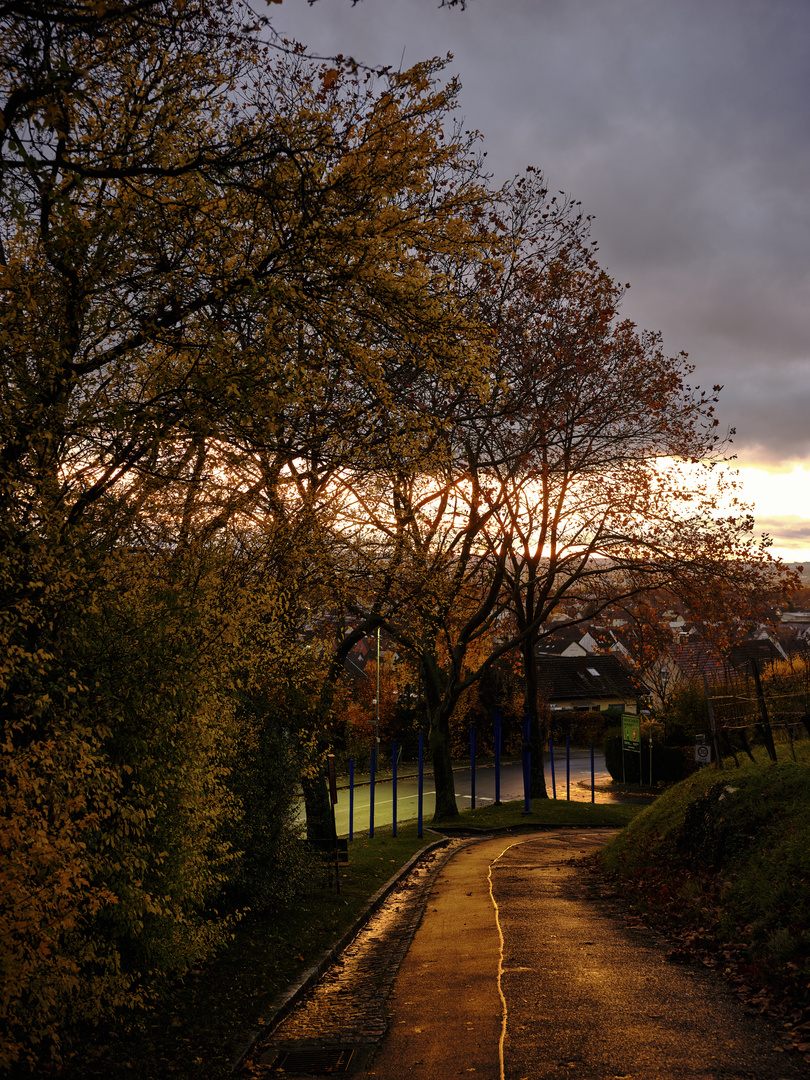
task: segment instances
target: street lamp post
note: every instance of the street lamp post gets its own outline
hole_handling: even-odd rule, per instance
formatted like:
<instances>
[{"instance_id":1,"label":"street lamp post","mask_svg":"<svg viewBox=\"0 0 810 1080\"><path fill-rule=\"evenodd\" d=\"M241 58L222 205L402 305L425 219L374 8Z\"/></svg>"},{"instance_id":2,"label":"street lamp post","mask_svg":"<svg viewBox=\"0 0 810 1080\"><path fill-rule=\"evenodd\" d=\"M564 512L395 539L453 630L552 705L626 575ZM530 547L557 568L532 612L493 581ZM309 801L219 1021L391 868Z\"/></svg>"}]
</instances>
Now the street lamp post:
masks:
<instances>
[{"instance_id":1,"label":"street lamp post","mask_svg":"<svg viewBox=\"0 0 810 1080\"><path fill-rule=\"evenodd\" d=\"M377 629L377 654L376 677L376 695L375 702L376 706L375 725L375 751L378 762L379 760L379 726L380 704L380 626Z\"/></svg>"}]
</instances>

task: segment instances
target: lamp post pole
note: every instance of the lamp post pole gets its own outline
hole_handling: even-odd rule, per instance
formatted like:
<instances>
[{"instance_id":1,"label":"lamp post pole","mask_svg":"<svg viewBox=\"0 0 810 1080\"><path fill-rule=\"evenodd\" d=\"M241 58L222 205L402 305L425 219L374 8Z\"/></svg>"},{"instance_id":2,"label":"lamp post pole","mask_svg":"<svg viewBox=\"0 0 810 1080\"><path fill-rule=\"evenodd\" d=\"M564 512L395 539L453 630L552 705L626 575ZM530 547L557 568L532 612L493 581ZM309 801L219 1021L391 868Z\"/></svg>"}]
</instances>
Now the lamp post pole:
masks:
<instances>
[{"instance_id":1,"label":"lamp post pole","mask_svg":"<svg viewBox=\"0 0 810 1080\"><path fill-rule=\"evenodd\" d=\"M377 629L377 654L376 677L376 697L375 701L376 705L375 728L375 749L378 761L379 759L379 726L380 704L380 626Z\"/></svg>"}]
</instances>

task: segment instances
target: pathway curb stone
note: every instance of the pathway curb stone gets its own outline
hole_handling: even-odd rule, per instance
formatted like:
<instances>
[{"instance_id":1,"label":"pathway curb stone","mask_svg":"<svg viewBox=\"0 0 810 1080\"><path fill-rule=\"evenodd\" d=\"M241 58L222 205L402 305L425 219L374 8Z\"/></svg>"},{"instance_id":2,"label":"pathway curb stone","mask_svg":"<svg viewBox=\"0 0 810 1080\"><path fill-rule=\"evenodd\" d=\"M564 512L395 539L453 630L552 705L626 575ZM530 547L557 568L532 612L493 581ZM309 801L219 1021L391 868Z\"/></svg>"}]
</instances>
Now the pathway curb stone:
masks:
<instances>
[{"instance_id":1,"label":"pathway curb stone","mask_svg":"<svg viewBox=\"0 0 810 1080\"><path fill-rule=\"evenodd\" d=\"M330 1004L313 1005L309 1021L303 1019L290 1028L289 1015L305 1001L308 994L323 991L328 1002L330 989L317 985L330 979L330 969L334 969L336 981L341 976L340 955L351 951L351 946L398 887L433 852L447 848L447 853L413 889L410 911L398 925L397 944L389 949L385 956L373 958L358 981L370 980L367 989L359 985L354 991L356 1002L356 1024L363 1031L342 1041L358 1050L365 1043L376 1047L385 1033L385 1024L377 1031L380 1019L376 1013L390 990L419 923L436 878L450 857L456 854L465 841L475 843L504 836L550 831L590 831L589 826L527 823L482 830L449 826L440 830L425 830L440 834L440 838L421 849L377 891L343 935L294 983L277 996L269 1008L270 1020L262 1027L249 1030L236 1042L231 1061L231 1072L237 1072L250 1058L254 1061L275 1043L283 1043L285 1047L306 1045L310 1040L335 1043L335 1008ZM358 944L360 950L368 953L368 947Z\"/></svg>"},{"instance_id":2,"label":"pathway curb stone","mask_svg":"<svg viewBox=\"0 0 810 1080\"><path fill-rule=\"evenodd\" d=\"M304 972L298 981L290 985L275 998L269 1007L270 1018L267 1024L250 1030L233 1040L234 1049L231 1061L231 1071L236 1072L260 1040L274 1031L334 963L338 957L370 920L401 881L428 855L437 850L447 847L451 842L450 835L441 835L439 839L428 844L418 852L385 883L372 897L343 935Z\"/></svg>"}]
</instances>

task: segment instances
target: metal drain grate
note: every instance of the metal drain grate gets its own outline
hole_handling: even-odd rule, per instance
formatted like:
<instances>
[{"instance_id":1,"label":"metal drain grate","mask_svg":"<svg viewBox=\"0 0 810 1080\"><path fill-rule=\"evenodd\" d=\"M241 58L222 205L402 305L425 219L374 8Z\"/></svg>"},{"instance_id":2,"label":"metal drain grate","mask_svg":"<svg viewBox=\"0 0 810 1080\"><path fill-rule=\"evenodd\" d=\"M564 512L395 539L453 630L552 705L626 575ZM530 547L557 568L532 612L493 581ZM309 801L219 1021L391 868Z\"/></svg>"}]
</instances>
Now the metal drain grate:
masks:
<instances>
[{"instance_id":1,"label":"metal drain grate","mask_svg":"<svg viewBox=\"0 0 810 1080\"><path fill-rule=\"evenodd\" d=\"M271 1071L289 1074L324 1075L346 1072L354 1053L352 1049L314 1049L310 1050L293 1050L280 1052L270 1066Z\"/></svg>"}]
</instances>

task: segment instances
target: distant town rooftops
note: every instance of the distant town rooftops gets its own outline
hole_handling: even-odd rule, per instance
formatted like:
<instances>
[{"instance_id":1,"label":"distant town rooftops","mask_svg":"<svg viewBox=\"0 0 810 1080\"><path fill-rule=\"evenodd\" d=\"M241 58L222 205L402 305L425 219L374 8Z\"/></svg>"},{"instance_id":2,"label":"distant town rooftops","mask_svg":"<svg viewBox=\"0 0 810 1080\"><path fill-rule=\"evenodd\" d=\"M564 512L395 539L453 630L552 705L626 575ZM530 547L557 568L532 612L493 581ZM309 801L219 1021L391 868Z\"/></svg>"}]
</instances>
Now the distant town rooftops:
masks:
<instances>
[{"instance_id":1,"label":"distant town rooftops","mask_svg":"<svg viewBox=\"0 0 810 1080\"><path fill-rule=\"evenodd\" d=\"M810 624L810 612L802 611L797 612L786 612L781 615L780 619L780 623L784 625L801 625Z\"/></svg>"},{"instance_id":2,"label":"distant town rooftops","mask_svg":"<svg viewBox=\"0 0 810 1080\"><path fill-rule=\"evenodd\" d=\"M784 654L772 641L765 639L751 639L732 647L725 657L721 656L717 648L711 644L700 640L685 640L669 647L668 653L684 678L688 680L699 679L705 675L709 682L725 681L732 672L742 672L754 658L759 664L769 663L783 658Z\"/></svg>"}]
</instances>

